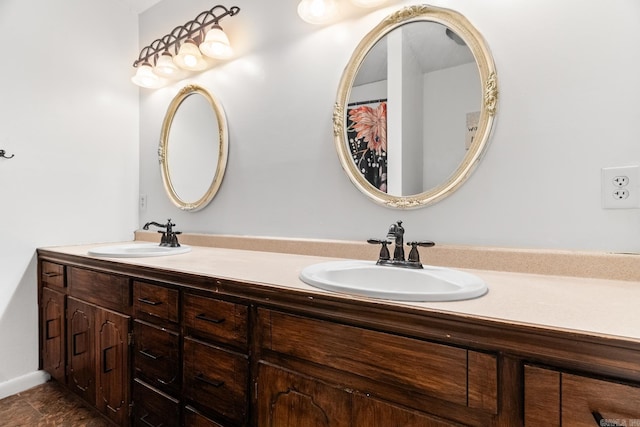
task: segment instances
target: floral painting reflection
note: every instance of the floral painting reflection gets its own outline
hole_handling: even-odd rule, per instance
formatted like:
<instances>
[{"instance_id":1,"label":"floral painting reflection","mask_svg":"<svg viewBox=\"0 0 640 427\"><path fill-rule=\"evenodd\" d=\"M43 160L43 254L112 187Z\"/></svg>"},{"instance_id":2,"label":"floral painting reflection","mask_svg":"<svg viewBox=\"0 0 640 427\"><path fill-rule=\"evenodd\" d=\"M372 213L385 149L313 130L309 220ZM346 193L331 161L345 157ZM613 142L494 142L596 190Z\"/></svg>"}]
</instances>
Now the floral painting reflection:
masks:
<instances>
[{"instance_id":1,"label":"floral painting reflection","mask_svg":"<svg viewBox=\"0 0 640 427\"><path fill-rule=\"evenodd\" d=\"M347 113L347 134L351 156L361 174L369 183L382 192L387 193L387 100L374 100L354 103L350 103Z\"/></svg>"}]
</instances>

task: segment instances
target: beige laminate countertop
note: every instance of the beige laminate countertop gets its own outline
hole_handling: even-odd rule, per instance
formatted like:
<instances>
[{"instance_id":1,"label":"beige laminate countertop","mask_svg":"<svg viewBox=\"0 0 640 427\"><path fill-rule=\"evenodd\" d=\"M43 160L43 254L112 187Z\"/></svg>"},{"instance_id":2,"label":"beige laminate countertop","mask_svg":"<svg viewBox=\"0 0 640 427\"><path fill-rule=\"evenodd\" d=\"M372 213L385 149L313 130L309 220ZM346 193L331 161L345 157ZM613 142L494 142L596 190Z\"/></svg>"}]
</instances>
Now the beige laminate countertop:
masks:
<instances>
[{"instance_id":1,"label":"beige laminate countertop","mask_svg":"<svg viewBox=\"0 0 640 427\"><path fill-rule=\"evenodd\" d=\"M640 342L640 281L627 281L468 269L462 269L480 277L489 285L489 291L485 296L470 300L450 302L398 302L338 294L315 288L306 284L299 279L300 271L308 265L333 260L337 258L220 248L192 246L192 251L181 255L141 258L121 258L89 257L88 249L106 244L85 245L44 248L49 251L78 256L104 259L128 265L136 265L166 270L261 284L265 286L295 290L312 297L319 295L342 296L346 299L370 301L375 304L399 305L416 309L455 314L501 322L577 332L588 335L622 338L629 341Z\"/></svg>"}]
</instances>

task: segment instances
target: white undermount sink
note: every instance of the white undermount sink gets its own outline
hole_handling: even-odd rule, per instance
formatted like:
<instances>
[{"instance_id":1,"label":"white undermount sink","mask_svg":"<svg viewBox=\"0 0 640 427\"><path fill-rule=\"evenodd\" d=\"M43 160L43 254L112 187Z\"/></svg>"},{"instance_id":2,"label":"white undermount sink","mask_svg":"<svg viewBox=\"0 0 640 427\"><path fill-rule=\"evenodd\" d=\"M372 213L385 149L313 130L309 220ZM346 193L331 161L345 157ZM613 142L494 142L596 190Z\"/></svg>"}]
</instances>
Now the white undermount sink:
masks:
<instances>
[{"instance_id":1,"label":"white undermount sink","mask_svg":"<svg viewBox=\"0 0 640 427\"><path fill-rule=\"evenodd\" d=\"M89 250L88 254L93 256L110 257L123 258L146 257L151 257L173 255L186 253L191 251L191 246L182 245L178 247L173 247L161 246L157 243L128 243L126 244L122 244L97 247Z\"/></svg>"},{"instance_id":2,"label":"white undermount sink","mask_svg":"<svg viewBox=\"0 0 640 427\"><path fill-rule=\"evenodd\" d=\"M485 294L488 290L486 283L481 279L473 274L446 268L426 266L422 269L413 269L390 266L381 266L372 261L347 260L321 263L312 265L303 269L300 275L300 279L310 285L325 290L348 294L400 301L426 302L431 301L452 301L476 298Z\"/></svg>"}]
</instances>

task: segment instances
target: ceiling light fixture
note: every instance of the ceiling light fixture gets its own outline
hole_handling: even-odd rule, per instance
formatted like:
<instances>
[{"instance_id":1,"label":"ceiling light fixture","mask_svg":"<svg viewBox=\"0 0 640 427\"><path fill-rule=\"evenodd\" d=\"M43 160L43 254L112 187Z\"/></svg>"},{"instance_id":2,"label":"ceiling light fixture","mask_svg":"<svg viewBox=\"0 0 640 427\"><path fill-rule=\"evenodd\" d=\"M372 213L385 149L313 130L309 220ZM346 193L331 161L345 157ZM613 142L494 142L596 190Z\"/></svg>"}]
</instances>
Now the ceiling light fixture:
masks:
<instances>
[{"instance_id":1,"label":"ceiling light fixture","mask_svg":"<svg viewBox=\"0 0 640 427\"><path fill-rule=\"evenodd\" d=\"M211 66L213 62L206 59L202 54L214 59L229 59L233 53L227 36L218 23L226 16L235 16L241 9L236 6L229 8L221 5L215 5L212 9L200 13L195 19L175 28L171 32L142 49L137 60L132 65L137 69L132 81L141 87L156 88L161 86L171 79L182 77L186 71L201 71Z\"/></svg>"},{"instance_id":2,"label":"ceiling light fixture","mask_svg":"<svg viewBox=\"0 0 640 427\"><path fill-rule=\"evenodd\" d=\"M298 15L306 22L313 24L324 24L330 22L335 19L339 12L338 3L334 0L301 0L297 7Z\"/></svg>"},{"instance_id":3,"label":"ceiling light fixture","mask_svg":"<svg viewBox=\"0 0 640 427\"><path fill-rule=\"evenodd\" d=\"M378 6L388 1L389 0L351 0L352 3L357 6L366 8Z\"/></svg>"}]
</instances>

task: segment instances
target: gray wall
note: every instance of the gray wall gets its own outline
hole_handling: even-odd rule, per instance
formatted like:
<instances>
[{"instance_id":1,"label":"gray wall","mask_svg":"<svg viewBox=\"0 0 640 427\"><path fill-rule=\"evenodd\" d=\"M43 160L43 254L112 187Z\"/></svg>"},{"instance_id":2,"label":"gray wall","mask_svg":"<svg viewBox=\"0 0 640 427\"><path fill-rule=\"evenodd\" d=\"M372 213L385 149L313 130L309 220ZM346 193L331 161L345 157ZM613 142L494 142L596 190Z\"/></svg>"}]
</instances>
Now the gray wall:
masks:
<instances>
[{"instance_id":1,"label":"gray wall","mask_svg":"<svg viewBox=\"0 0 640 427\"><path fill-rule=\"evenodd\" d=\"M0 148L15 156L12 160L0 159L0 217L3 229L0 239L0 398L30 386L37 380L38 350L35 248L44 246L131 239L137 225L138 161L138 91L130 82L130 66L136 54L137 17L118 1L88 2L84 0L1 0L0 5L0 39L4 40L0 76Z\"/></svg>"},{"instance_id":2,"label":"gray wall","mask_svg":"<svg viewBox=\"0 0 640 427\"><path fill-rule=\"evenodd\" d=\"M518 2L462 0L434 1L430 4L456 9L467 17L484 36L493 54L498 71L500 95L498 115L489 149L478 169L458 192L434 206L419 210L399 211L375 205L354 188L342 170L333 145L331 115L340 76L359 40L384 16L407 2L402 2L325 27L310 26L297 18L295 0L256 1L237 0L241 13L222 22L238 52L236 59L188 80L205 85L225 106L230 128L230 154L227 174L218 195L206 209L195 213L182 212L172 206L163 192L156 153L161 124L167 105L184 82L156 91L141 90L140 190L148 196L148 209L140 214L140 223L172 217L182 231L228 234L361 240L383 234L391 221L404 219L408 237L453 244L640 252L640 210L605 210L601 209L600 168L640 163L637 126L640 109L640 50L635 46L640 37L640 3L635 0L619 0L605 4L591 0ZM142 46L212 6L205 0L164 0L140 16L140 42Z\"/></svg>"}]
</instances>

